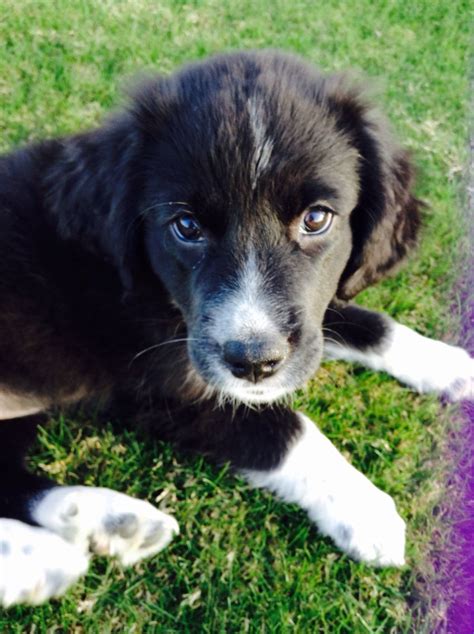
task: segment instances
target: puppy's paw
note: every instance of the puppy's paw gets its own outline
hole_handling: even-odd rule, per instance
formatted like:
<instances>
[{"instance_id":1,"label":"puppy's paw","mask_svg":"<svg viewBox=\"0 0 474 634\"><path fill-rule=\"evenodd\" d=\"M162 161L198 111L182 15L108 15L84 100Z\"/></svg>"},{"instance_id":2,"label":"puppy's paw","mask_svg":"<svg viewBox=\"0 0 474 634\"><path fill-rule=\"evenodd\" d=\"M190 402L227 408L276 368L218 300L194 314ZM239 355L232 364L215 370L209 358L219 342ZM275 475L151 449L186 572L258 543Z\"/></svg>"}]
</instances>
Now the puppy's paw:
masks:
<instances>
[{"instance_id":1,"label":"puppy's paw","mask_svg":"<svg viewBox=\"0 0 474 634\"><path fill-rule=\"evenodd\" d=\"M346 512L336 530L334 537L335 542L346 552L355 559L376 566L402 566L405 562L405 523L396 510L393 500L381 492L381 496L374 504L362 509L357 509L353 515Z\"/></svg>"},{"instance_id":2,"label":"puppy's paw","mask_svg":"<svg viewBox=\"0 0 474 634\"><path fill-rule=\"evenodd\" d=\"M474 401L474 358L471 358L467 352L460 348L452 347L452 355L444 371L446 374L446 386L440 391L452 401L457 402L465 400Z\"/></svg>"},{"instance_id":3,"label":"puppy's paw","mask_svg":"<svg viewBox=\"0 0 474 634\"><path fill-rule=\"evenodd\" d=\"M474 400L474 360L464 349L424 337L402 326L396 326L398 334L389 350L383 356L384 362L382 367L408 385L413 387L420 392L434 392L444 395L451 401Z\"/></svg>"},{"instance_id":4,"label":"puppy's paw","mask_svg":"<svg viewBox=\"0 0 474 634\"><path fill-rule=\"evenodd\" d=\"M323 532L331 537L340 548L354 559L379 567L405 565L405 522L398 514L393 499L372 484L364 476L357 487L348 484L343 493L329 497L322 517L320 508L315 519Z\"/></svg>"},{"instance_id":5,"label":"puppy's paw","mask_svg":"<svg viewBox=\"0 0 474 634\"><path fill-rule=\"evenodd\" d=\"M37 522L63 537L68 541L79 546L86 552L90 550L101 555L116 556L123 564L128 565L155 554L166 547L179 530L176 520L148 503L109 489L78 486L53 488L38 502L33 510L33 515Z\"/></svg>"},{"instance_id":6,"label":"puppy's paw","mask_svg":"<svg viewBox=\"0 0 474 634\"><path fill-rule=\"evenodd\" d=\"M61 537L42 528L30 526L16 520L0 519L0 606L7 607L20 603L35 605L62 594L87 571L88 557L78 548L64 541Z\"/></svg>"}]
</instances>

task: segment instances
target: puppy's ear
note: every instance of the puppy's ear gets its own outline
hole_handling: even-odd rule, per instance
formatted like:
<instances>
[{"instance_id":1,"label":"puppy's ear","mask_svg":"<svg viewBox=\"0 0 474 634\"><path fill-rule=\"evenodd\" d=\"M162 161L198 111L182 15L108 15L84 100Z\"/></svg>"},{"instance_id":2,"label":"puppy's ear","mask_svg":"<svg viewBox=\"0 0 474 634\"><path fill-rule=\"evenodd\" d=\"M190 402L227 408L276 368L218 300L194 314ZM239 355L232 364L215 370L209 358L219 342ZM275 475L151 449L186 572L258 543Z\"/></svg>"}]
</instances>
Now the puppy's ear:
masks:
<instances>
[{"instance_id":1,"label":"puppy's ear","mask_svg":"<svg viewBox=\"0 0 474 634\"><path fill-rule=\"evenodd\" d=\"M328 78L327 92L330 108L335 114L339 129L348 135L360 155L359 174L360 188L358 202L351 216L353 246L350 258L340 280L337 297L347 300L396 270L411 248L415 247L421 220L421 208L425 205L412 194L414 171L407 152L400 148L392 137L388 123L371 105L360 88L352 86L347 87L347 77Z\"/></svg>"},{"instance_id":2,"label":"puppy's ear","mask_svg":"<svg viewBox=\"0 0 474 634\"><path fill-rule=\"evenodd\" d=\"M177 84L173 77L167 77L157 74L142 73L134 76L125 88L125 93L128 98L128 111L131 115L135 124L149 137L158 136L166 125L169 117L173 112L175 103L178 99L177 90Z\"/></svg>"},{"instance_id":3,"label":"puppy's ear","mask_svg":"<svg viewBox=\"0 0 474 634\"><path fill-rule=\"evenodd\" d=\"M129 291L133 283L133 271L139 250L139 211L143 185L139 162L141 147L140 136L131 124L129 114L111 120L99 129L58 141L55 159L44 178L47 205L58 232L63 239L77 244L100 259L108 262L118 271L123 288Z\"/></svg>"},{"instance_id":4,"label":"puppy's ear","mask_svg":"<svg viewBox=\"0 0 474 634\"><path fill-rule=\"evenodd\" d=\"M145 162L150 159L151 151L150 146L163 128L171 110L169 97L173 91L173 85L161 76L144 77L129 88L129 105L125 111L110 118L98 129L58 141L57 157L45 178L48 206L62 238L77 243L98 257L111 263L117 270L124 289L129 292L146 266L143 249L143 222L147 208L145 200L150 179Z\"/></svg>"}]
</instances>

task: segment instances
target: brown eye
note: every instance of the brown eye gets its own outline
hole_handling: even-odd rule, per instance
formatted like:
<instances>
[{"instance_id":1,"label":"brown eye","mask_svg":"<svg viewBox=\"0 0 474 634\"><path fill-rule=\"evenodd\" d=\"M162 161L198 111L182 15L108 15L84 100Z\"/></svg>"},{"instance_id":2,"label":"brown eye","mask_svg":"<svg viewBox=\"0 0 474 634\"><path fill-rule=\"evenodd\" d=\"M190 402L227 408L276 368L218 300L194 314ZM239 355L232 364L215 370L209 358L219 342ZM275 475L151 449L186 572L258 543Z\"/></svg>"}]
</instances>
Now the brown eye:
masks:
<instances>
[{"instance_id":1,"label":"brown eye","mask_svg":"<svg viewBox=\"0 0 474 634\"><path fill-rule=\"evenodd\" d=\"M190 242L198 242L204 239L203 233L199 222L190 214L183 214L174 221L173 225L175 232L180 239Z\"/></svg>"},{"instance_id":2,"label":"brown eye","mask_svg":"<svg viewBox=\"0 0 474 634\"><path fill-rule=\"evenodd\" d=\"M306 234L317 235L327 232L331 226L334 214L333 214L332 210L321 205L316 206L311 208L305 213L301 227L302 232Z\"/></svg>"}]
</instances>

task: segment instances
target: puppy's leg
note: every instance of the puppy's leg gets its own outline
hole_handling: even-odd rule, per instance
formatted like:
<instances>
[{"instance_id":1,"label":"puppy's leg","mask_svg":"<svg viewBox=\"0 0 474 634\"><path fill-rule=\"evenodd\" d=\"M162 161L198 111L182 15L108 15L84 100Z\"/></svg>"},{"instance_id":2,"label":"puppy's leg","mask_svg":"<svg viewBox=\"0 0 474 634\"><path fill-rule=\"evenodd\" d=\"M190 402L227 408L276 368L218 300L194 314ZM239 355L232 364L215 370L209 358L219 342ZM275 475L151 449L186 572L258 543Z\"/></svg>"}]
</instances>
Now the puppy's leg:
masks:
<instances>
[{"instance_id":1,"label":"puppy's leg","mask_svg":"<svg viewBox=\"0 0 474 634\"><path fill-rule=\"evenodd\" d=\"M181 424L174 439L189 449L199 450L212 455L215 459L229 461L252 485L269 489L288 502L293 502L304 508L323 534L330 536L341 549L356 559L378 566L400 565L404 564L405 524L398 514L392 498L380 490L352 466L306 416L277 406L252 412L244 408L228 411L225 417L214 410L204 419L191 421L187 434Z\"/></svg>"},{"instance_id":2,"label":"puppy's leg","mask_svg":"<svg viewBox=\"0 0 474 634\"><path fill-rule=\"evenodd\" d=\"M404 564L405 537L405 523L398 514L393 499L375 486L363 475L348 463L332 444L305 415L298 414L302 427L300 435L289 447L280 465L271 470L244 470L243 474L254 486L268 488L286 501L296 503L308 512L310 519L314 521L321 533L330 537L345 552L355 559L377 566L400 566Z\"/></svg>"},{"instance_id":3,"label":"puppy's leg","mask_svg":"<svg viewBox=\"0 0 474 634\"><path fill-rule=\"evenodd\" d=\"M166 546L178 530L176 521L150 504L108 489L77 486L63 487L27 472L21 463L27 437L35 424L20 420L0 422L0 519L0 567L0 604L7 605L20 602L37 603L61 593L86 570L90 551L106 555L116 556L125 564L130 564L156 553ZM59 555L45 556L53 551Z\"/></svg>"},{"instance_id":4,"label":"puppy's leg","mask_svg":"<svg viewBox=\"0 0 474 634\"><path fill-rule=\"evenodd\" d=\"M474 361L465 350L423 336L382 314L366 310L354 305L342 306L338 305L329 307L324 320L325 347L324 351L326 359L339 359L358 362L372 369L385 371L404 383L420 392L437 392L445 395L454 401L466 399L474 399Z\"/></svg>"},{"instance_id":5,"label":"puppy's leg","mask_svg":"<svg viewBox=\"0 0 474 634\"><path fill-rule=\"evenodd\" d=\"M28 525L17 520L0 518L0 607L7 607L19 603L25 603L35 605L62 594L86 572L88 565L88 557L78 548L69 544L60 537L42 528Z\"/></svg>"},{"instance_id":6,"label":"puppy's leg","mask_svg":"<svg viewBox=\"0 0 474 634\"><path fill-rule=\"evenodd\" d=\"M29 505L31 500L47 491L56 484L29 473L23 468L23 455L29 443L33 439L36 427L35 420L22 420L0 421L0 606L7 607L17 603L37 604L50 598L61 594L81 576L86 572L88 565L88 556L79 548L68 543L60 537L40 527L30 525L32 521Z\"/></svg>"}]
</instances>

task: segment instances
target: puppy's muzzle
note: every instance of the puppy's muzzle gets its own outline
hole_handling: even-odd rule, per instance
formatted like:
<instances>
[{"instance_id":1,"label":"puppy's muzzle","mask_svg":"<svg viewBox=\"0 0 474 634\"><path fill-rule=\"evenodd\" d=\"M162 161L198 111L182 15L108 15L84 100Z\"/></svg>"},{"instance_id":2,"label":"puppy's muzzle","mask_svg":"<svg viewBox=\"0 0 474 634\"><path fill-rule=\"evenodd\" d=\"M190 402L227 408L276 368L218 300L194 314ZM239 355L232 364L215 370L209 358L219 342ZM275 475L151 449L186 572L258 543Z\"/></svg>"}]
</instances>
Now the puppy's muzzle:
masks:
<instances>
[{"instance_id":1,"label":"puppy's muzzle","mask_svg":"<svg viewBox=\"0 0 474 634\"><path fill-rule=\"evenodd\" d=\"M235 340L228 340L223 346L223 359L231 372L235 377L248 380L256 383L275 374L283 364L289 352L289 344L283 339L277 339L268 340L260 339L253 339L249 341Z\"/></svg>"}]
</instances>

